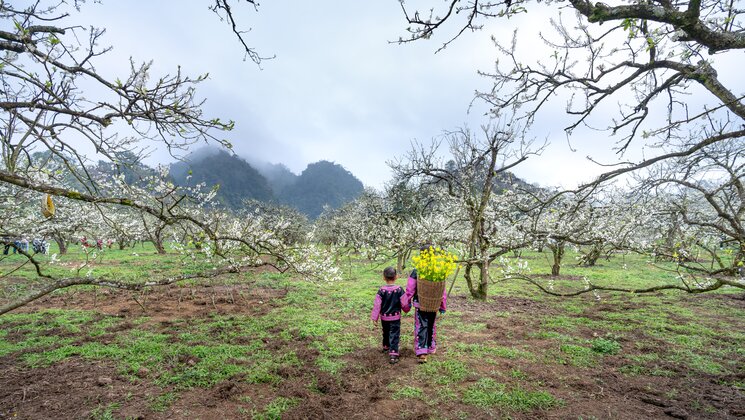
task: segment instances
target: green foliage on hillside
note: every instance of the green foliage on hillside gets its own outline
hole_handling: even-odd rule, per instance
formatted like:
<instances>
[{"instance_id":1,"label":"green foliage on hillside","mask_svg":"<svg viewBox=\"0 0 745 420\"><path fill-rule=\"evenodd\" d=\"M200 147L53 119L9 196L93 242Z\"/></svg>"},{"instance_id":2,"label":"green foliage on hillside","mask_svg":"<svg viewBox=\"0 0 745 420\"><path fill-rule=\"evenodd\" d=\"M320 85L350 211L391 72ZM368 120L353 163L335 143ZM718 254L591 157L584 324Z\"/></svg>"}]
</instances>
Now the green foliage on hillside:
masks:
<instances>
[{"instance_id":1,"label":"green foliage on hillside","mask_svg":"<svg viewBox=\"0 0 745 420\"><path fill-rule=\"evenodd\" d=\"M320 215L325 205L336 208L358 197L364 190L363 184L352 174L340 165L326 161L320 161L310 165L304 170L295 183L285 188L281 194L280 199L283 203L294 207L313 219Z\"/></svg>"},{"instance_id":2,"label":"green foliage on hillside","mask_svg":"<svg viewBox=\"0 0 745 420\"><path fill-rule=\"evenodd\" d=\"M363 184L350 172L338 164L326 161L322 161L310 164L300 176L293 174L283 163L273 164L262 162L249 163L242 158L222 150L204 148L196 151L184 161L171 164L170 174L177 185L192 186L198 183L205 183L208 187L219 185L217 200L226 207L237 210L245 207L244 200L279 203L295 208L312 219L318 217L325 206L336 208L358 197L364 189Z\"/></svg>"},{"instance_id":3,"label":"green foliage on hillside","mask_svg":"<svg viewBox=\"0 0 745 420\"><path fill-rule=\"evenodd\" d=\"M253 199L261 201L274 201L274 196L267 180L255 169L244 160L223 150L204 156L199 159L176 163L171 166L171 174L178 185L194 185L205 182L208 186L219 185L217 197L220 202L227 207L236 209L241 208L244 199ZM187 178L190 173L192 178Z\"/></svg>"}]
</instances>

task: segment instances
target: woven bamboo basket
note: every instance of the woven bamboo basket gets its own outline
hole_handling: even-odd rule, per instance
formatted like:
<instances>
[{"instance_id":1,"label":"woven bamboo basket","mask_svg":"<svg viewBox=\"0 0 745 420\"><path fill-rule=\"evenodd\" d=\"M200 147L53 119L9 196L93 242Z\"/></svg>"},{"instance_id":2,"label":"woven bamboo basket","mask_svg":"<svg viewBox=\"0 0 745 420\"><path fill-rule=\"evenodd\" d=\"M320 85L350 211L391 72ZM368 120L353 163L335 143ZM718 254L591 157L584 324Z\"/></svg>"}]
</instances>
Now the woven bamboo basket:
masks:
<instances>
[{"instance_id":1,"label":"woven bamboo basket","mask_svg":"<svg viewBox=\"0 0 745 420\"><path fill-rule=\"evenodd\" d=\"M430 312L437 312L441 306L443 293L446 285L446 281L440 281L436 282L423 279L417 279L417 295L419 303L419 307L421 311Z\"/></svg>"}]
</instances>

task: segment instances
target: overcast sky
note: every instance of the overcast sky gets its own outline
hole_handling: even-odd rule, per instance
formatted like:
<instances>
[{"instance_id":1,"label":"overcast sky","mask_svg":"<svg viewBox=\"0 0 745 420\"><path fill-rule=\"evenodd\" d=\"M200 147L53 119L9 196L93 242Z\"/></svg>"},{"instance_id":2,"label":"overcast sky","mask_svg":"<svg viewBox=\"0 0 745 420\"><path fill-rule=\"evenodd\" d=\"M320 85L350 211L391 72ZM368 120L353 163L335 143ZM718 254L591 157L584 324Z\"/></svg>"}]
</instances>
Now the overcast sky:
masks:
<instances>
[{"instance_id":1,"label":"overcast sky","mask_svg":"<svg viewBox=\"0 0 745 420\"><path fill-rule=\"evenodd\" d=\"M475 90L490 90L490 80L477 75L477 70L491 70L497 55L489 36L508 41L514 28L520 28L524 48L536 57L547 53L537 36L539 28L548 28L548 18L539 9L510 20L493 21L480 32L465 34L444 51L434 54L440 45L456 28L446 28L439 38L402 45L389 43L405 33L406 23L397 0L373 1L264 1L256 12L245 3L236 8L238 21L247 30L246 41L264 55L277 57L263 62L261 68L243 58L239 42L231 33L229 27L207 9L210 1L149 2L108 0L100 4L85 4L77 18L85 26L106 27L105 42L115 48L99 61L98 70L112 77L126 76L130 55L136 62L154 60L154 75L172 73L179 64L187 74L210 73L210 78L199 87L199 95L207 99L206 114L236 121L236 130L225 134L239 155L286 165L297 174L309 163L324 159L339 163L358 177L364 184L379 188L392 177L386 162L409 151L413 139L426 143L443 132L467 125L474 129L488 122L485 103L473 102ZM531 133L540 140L549 139L552 145L539 157L533 157L516 169L517 176L538 184L571 186L586 180L602 170L586 160L587 154L607 162L616 158L609 150L611 142L602 134L578 130L569 143L562 130L566 122L561 101L553 101ZM160 153L153 159L166 159Z\"/></svg>"}]
</instances>

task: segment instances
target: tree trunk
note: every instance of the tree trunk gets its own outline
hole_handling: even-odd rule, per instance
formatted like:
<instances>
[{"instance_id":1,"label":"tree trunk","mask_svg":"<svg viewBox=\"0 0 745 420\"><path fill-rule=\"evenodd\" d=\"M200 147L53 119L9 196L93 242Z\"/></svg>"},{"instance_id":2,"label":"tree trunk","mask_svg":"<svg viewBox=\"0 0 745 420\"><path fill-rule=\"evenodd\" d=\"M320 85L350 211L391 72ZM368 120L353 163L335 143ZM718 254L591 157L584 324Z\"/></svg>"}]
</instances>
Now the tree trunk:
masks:
<instances>
[{"instance_id":1,"label":"tree trunk","mask_svg":"<svg viewBox=\"0 0 745 420\"><path fill-rule=\"evenodd\" d=\"M163 231L164 225L159 225L151 236L151 239L156 249L158 254L166 254L166 251L163 245Z\"/></svg>"},{"instance_id":2,"label":"tree trunk","mask_svg":"<svg viewBox=\"0 0 745 420\"><path fill-rule=\"evenodd\" d=\"M601 255L602 251L602 246L599 244L594 244L588 252L582 256L580 260L580 264L587 267L591 267L595 266L597 261Z\"/></svg>"},{"instance_id":3,"label":"tree trunk","mask_svg":"<svg viewBox=\"0 0 745 420\"><path fill-rule=\"evenodd\" d=\"M733 275L741 278L745 278L745 242L740 241L738 250L732 262L733 271Z\"/></svg>"},{"instance_id":4,"label":"tree trunk","mask_svg":"<svg viewBox=\"0 0 745 420\"><path fill-rule=\"evenodd\" d=\"M561 263L564 253L564 248L565 246L563 242L560 242L555 245L551 245L550 247L553 257L553 264L551 268L551 276L558 276L560 273Z\"/></svg>"},{"instance_id":5,"label":"tree trunk","mask_svg":"<svg viewBox=\"0 0 745 420\"><path fill-rule=\"evenodd\" d=\"M489 272L489 260L485 260L481 263L480 270L480 281L478 291L478 296L474 298L482 300L486 300L488 293L489 277L490 279Z\"/></svg>"},{"instance_id":6,"label":"tree trunk","mask_svg":"<svg viewBox=\"0 0 745 420\"><path fill-rule=\"evenodd\" d=\"M67 243L63 238L56 236L55 235L54 240L58 246L60 255L64 255L67 254L68 248Z\"/></svg>"},{"instance_id":7,"label":"tree trunk","mask_svg":"<svg viewBox=\"0 0 745 420\"><path fill-rule=\"evenodd\" d=\"M158 254L166 254L165 248L163 246L163 241L162 236L165 225L161 224L157 224L151 228L148 224L143 214L142 219L145 230L151 241L154 245ZM143 248L145 241L142 241Z\"/></svg>"},{"instance_id":8,"label":"tree trunk","mask_svg":"<svg viewBox=\"0 0 745 420\"><path fill-rule=\"evenodd\" d=\"M468 263L464 263L465 268L464 271L464 277L466 281L469 291L472 297L476 297L476 291L474 290L473 283L471 275L471 272L472 264Z\"/></svg>"},{"instance_id":9,"label":"tree trunk","mask_svg":"<svg viewBox=\"0 0 745 420\"><path fill-rule=\"evenodd\" d=\"M153 243L156 249L158 254L166 254L166 251L163 245L162 239L158 237L154 237L153 239Z\"/></svg>"},{"instance_id":10,"label":"tree trunk","mask_svg":"<svg viewBox=\"0 0 745 420\"><path fill-rule=\"evenodd\" d=\"M672 220L672 225L668 231L665 240L665 246L667 250L671 250L675 249L676 239L678 237L677 233L679 232L680 228L680 222L674 214L670 216Z\"/></svg>"},{"instance_id":11,"label":"tree trunk","mask_svg":"<svg viewBox=\"0 0 745 420\"><path fill-rule=\"evenodd\" d=\"M488 279L489 281L488 271L483 269L482 263L476 264L468 263L464 263L465 268L464 273L464 277L466 280L471 296L475 299L482 300L486 300L488 289ZM472 277L472 267L475 266L479 268L478 284L475 284Z\"/></svg>"}]
</instances>

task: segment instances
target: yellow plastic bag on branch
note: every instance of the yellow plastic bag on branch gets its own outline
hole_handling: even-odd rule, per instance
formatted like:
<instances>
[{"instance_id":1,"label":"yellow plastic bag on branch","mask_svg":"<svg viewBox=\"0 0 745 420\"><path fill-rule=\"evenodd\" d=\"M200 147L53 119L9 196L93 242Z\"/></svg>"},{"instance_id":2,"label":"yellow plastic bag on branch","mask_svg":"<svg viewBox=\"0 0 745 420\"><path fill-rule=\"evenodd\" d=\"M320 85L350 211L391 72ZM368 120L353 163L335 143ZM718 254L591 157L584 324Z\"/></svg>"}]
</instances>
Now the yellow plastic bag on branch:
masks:
<instances>
[{"instance_id":1,"label":"yellow plastic bag on branch","mask_svg":"<svg viewBox=\"0 0 745 420\"><path fill-rule=\"evenodd\" d=\"M43 197L42 202L42 213L46 218L50 218L54 216L55 212L55 206L52 200L51 195L47 194Z\"/></svg>"}]
</instances>

